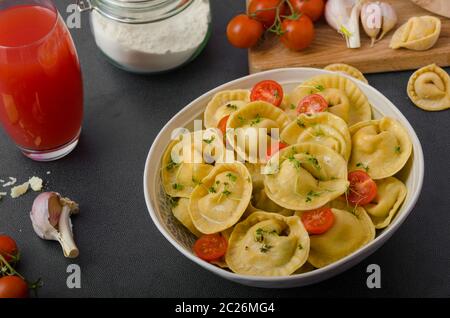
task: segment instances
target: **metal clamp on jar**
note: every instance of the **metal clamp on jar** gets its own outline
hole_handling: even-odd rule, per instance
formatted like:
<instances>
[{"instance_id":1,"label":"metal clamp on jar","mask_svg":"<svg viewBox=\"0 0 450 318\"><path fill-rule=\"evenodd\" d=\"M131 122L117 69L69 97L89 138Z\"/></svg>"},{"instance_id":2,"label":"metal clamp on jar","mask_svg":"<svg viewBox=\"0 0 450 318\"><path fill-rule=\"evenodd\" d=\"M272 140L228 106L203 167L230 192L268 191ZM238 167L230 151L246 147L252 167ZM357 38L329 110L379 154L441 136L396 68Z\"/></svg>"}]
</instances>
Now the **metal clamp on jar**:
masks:
<instances>
[{"instance_id":1,"label":"metal clamp on jar","mask_svg":"<svg viewBox=\"0 0 450 318\"><path fill-rule=\"evenodd\" d=\"M205 46L209 38L211 17L209 0L77 0L80 11L90 11L90 18L91 28L97 45L100 49L113 64L128 71L139 73L152 73L166 71L176 68L193 60Z\"/></svg>"}]
</instances>

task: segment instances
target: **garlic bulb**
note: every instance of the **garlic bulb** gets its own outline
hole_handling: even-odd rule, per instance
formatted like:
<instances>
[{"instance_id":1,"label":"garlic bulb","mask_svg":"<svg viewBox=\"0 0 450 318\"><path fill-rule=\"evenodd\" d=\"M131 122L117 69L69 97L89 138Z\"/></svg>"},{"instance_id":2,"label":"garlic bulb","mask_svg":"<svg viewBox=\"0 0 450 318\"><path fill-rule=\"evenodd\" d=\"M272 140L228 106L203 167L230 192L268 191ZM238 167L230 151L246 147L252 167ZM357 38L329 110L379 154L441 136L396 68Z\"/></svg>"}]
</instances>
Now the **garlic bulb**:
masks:
<instances>
[{"instance_id":1,"label":"garlic bulb","mask_svg":"<svg viewBox=\"0 0 450 318\"><path fill-rule=\"evenodd\" d=\"M41 238L47 240L54 240L59 242L62 247L65 257L71 258L75 258L79 255L79 251L73 239L72 224L70 219L70 215L78 213L78 204L66 198L62 198L58 193L52 192L47 192L39 194L34 201L30 215L34 231Z\"/></svg>"},{"instance_id":2,"label":"garlic bulb","mask_svg":"<svg viewBox=\"0 0 450 318\"><path fill-rule=\"evenodd\" d=\"M398 19L395 11L393 7L389 4L384 2L377 1L375 2L365 2L361 9L361 21L366 34L372 39L371 46L373 46L375 42L381 40L387 33L393 29L396 24Z\"/></svg>"},{"instance_id":3,"label":"garlic bulb","mask_svg":"<svg viewBox=\"0 0 450 318\"><path fill-rule=\"evenodd\" d=\"M325 9L325 16L327 23L345 37L347 43L347 47L352 48L360 48L359 18L361 7L361 0L328 0Z\"/></svg>"}]
</instances>

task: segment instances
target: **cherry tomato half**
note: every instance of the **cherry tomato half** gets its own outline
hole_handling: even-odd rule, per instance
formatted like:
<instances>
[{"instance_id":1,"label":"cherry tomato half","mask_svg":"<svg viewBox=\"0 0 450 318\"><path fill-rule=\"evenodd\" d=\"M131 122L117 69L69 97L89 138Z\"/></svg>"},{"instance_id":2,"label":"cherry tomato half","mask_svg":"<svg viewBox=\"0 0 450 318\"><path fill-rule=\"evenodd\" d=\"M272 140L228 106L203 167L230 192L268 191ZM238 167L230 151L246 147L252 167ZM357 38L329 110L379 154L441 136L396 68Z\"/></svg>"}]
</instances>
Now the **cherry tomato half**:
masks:
<instances>
[{"instance_id":1,"label":"cherry tomato half","mask_svg":"<svg viewBox=\"0 0 450 318\"><path fill-rule=\"evenodd\" d=\"M251 0L248 7L248 13L250 17L255 19L260 22L267 28L271 27L274 24L276 16L276 10L282 0ZM280 8L280 15L285 15L285 3Z\"/></svg>"},{"instance_id":2,"label":"cherry tomato half","mask_svg":"<svg viewBox=\"0 0 450 318\"><path fill-rule=\"evenodd\" d=\"M305 227L308 233L314 235L322 234L326 232L333 226L335 219L334 215L330 207L323 207L318 209L303 212L301 216L301 220Z\"/></svg>"},{"instance_id":3,"label":"cherry tomato half","mask_svg":"<svg viewBox=\"0 0 450 318\"><path fill-rule=\"evenodd\" d=\"M222 132L223 136L225 136L226 132L227 124L228 118L229 120L230 115L228 115L224 117L219 121L218 127L221 132Z\"/></svg>"},{"instance_id":4,"label":"cherry tomato half","mask_svg":"<svg viewBox=\"0 0 450 318\"><path fill-rule=\"evenodd\" d=\"M377 186L376 184L367 173L361 170L357 170L349 173L348 175L348 179L350 183L349 190L347 196L348 201L353 204L362 206L367 204L371 202L375 198L377 194Z\"/></svg>"},{"instance_id":5,"label":"cherry tomato half","mask_svg":"<svg viewBox=\"0 0 450 318\"><path fill-rule=\"evenodd\" d=\"M275 81L271 80L265 80L256 84L253 88L251 92L251 96L250 97L251 101L264 101L272 104L278 108L281 104L283 99L284 94L283 89L281 85Z\"/></svg>"},{"instance_id":6,"label":"cherry tomato half","mask_svg":"<svg viewBox=\"0 0 450 318\"><path fill-rule=\"evenodd\" d=\"M276 144L270 148L267 149L267 159L268 159L276 153L281 150L287 147L288 147L288 145L282 142L278 142L280 143Z\"/></svg>"},{"instance_id":7,"label":"cherry tomato half","mask_svg":"<svg viewBox=\"0 0 450 318\"><path fill-rule=\"evenodd\" d=\"M311 20L315 22L316 21L323 15L325 7L325 4L323 0L290 0L290 2L295 10L299 13L301 13L307 15Z\"/></svg>"},{"instance_id":8,"label":"cherry tomato half","mask_svg":"<svg viewBox=\"0 0 450 318\"><path fill-rule=\"evenodd\" d=\"M206 261L214 261L219 259L224 256L227 250L228 242L224 237L219 234L207 234L209 235L204 235L198 239L195 243L193 248L196 255L200 258Z\"/></svg>"},{"instance_id":9,"label":"cherry tomato half","mask_svg":"<svg viewBox=\"0 0 450 318\"><path fill-rule=\"evenodd\" d=\"M297 113L302 114L300 113L312 114L326 111L328 107L328 103L327 102L321 95L316 94L312 94L312 95L307 96L300 101L297 108Z\"/></svg>"},{"instance_id":10,"label":"cherry tomato half","mask_svg":"<svg viewBox=\"0 0 450 318\"><path fill-rule=\"evenodd\" d=\"M262 23L251 18L244 14L240 14L232 19L228 24L227 29L227 37L229 42L234 46L238 48L248 48L252 47L256 45L263 34L264 30Z\"/></svg>"},{"instance_id":11,"label":"cherry tomato half","mask_svg":"<svg viewBox=\"0 0 450 318\"><path fill-rule=\"evenodd\" d=\"M314 39L315 35L315 31L313 23L309 17L305 15L301 15L295 19L287 18L283 20L281 27L283 33L280 38L281 42L288 48L294 51L298 51L302 50L306 48L311 44Z\"/></svg>"},{"instance_id":12,"label":"cherry tomato half","mask_svg":"<svg viewBox=\"0 0 450 318\"><path fill-rule=\"evenodd\" d=\"M11 237L4 235L0 235L0 255L2 255L5 259L8 262L12 261L18 254L18 248L16 243Z\"/></svg>"},{"instance_id":13,"label":"cherry tomato half","mask_svg":"<svg viewBox=\"0 0 450 318\"><path fill-rule=\"evenodd\" d=\"M21 278L17 276L5 276L0 278L0 298L27 298L29 295L28 286L26 282Z\"/></svg>"}]
</instances>

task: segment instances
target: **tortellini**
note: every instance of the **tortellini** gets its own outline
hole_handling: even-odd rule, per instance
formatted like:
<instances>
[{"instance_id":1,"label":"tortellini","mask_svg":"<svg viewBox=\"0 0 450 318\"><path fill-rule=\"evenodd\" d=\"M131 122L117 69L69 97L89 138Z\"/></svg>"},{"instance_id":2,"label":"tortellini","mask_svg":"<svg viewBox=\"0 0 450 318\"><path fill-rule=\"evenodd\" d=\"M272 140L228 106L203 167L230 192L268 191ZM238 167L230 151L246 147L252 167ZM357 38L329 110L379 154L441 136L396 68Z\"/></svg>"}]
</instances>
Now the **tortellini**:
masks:
<instances>
[{"instance_id":1,"label":"tortellini","mask_svg":"<svg viewBox=\"0 0 450 318\"><path fill-rule=\"evenodd\" d=\"M379 180L376 181L377 187L377 196L373 201L364 207L372 220L376 229L383 229L389 225L406 197L407 191L406 186L399 180L393 177Z\"/></svg>"},{"instance_id":2,"label":"tortellini","mask_svg":"<svg viewBox=\"0 0 450 318\"><path fill-rule=\"evenodd\" d=\"M363 73L356 68L350 65L338 63L335 64L331 64L325 67L324 70L339 72L346 74L367 84L368 84L368 80L364 77Z\"/></svg>"},{"instance_id":3,"label":"tortellini","mask_svg":"<svg viewBox=\"0 0 450 318\"><path fill-rule=\"evenodd\" d=\"M290 102L296 105L305 97L312 94L318 94L324 97L329 105L328 111L340 117L350 125L363 121L370 120L372 115L371 108L367 98L354 82L344 76L336 75L318 75L304 82L300 85L290 94Z\"/></svg>"},{"instance_id":4,"label":"tortellini","mask_svg":"<svg viewBox=\"0 0 450 318\"><path fill-rule=\"evenodd\" d=\"M408 134L404 127L402 127L400 123L390 117L385 117L379 120L374 120L360 123L350 127L350 132L352 136L352 152L349 164L349 171L365 169L372 179L383 179L392 176L401 170L408 160L412 152L412 144Z\"/></svg>"},{"instance_id":5,"label":"tortellini","mask_svg":"<svg viewBox=\"0 0 450 318\"><path fill-rule=\"evenodd\" d=\"M232 164L219 164L203 179L201 184L197 185L191 195L189 210L192 220L196 228L201 232L205 234L210 234L219 232L229 228L238 222L248 206L250 202L252 191L252 183L250 175L246 167L242 163L236 162Z\"/></svg>"},{"instance_id":6,"label":"tortellini","mask_svg":"<svg viewBox=\"0 0 450 318\"><path fill-rule=\"evenodd\" d=\"M356 207L353 213L344 210L332 208L334 216L334 224L328 231L322 234L310 236L310 250L308 260L310 264L317 268L322 268L349 255L370 242L375 238L375 229L371 220L362 207ZM298 215L301 216L302 212L298 212Z\"/></svg>"},{"instance_id":7,"label":"tortellini","mask_svg":"<svg viewBox=\"0 0 450 318\"><path fill-rule=\"evenodd\" d=\"M172 212L176 219L181 223L193 234L198 237L199 237L203 234L197 230L194 225L192 221L191 217L189 213L189 199L187 198L179 198L178 200L174 200L172 206Z\"/></svg>"},{"instance_id":8,"label":"tortellini","mask_svg":"<svg viewBox=\"0 0 450 318\"><path fill-rule=\"evenodd\" d=\"M428 111L438 111L450 108L450 77L447 72L435 64L431 64L416 71L409 79L407 91L409 97L416 106Z\"/></svg>"},{"instance_id":9,"label":"tortellini","mask_svg":"<svg viewBox=\"0 0 450 318\"><path fill-rule=\"evenodd\" d=\"M165 192L172 197L183 197L188 198L195 187L214 167L208 163L213 163L222 157L225 152L223 143L220 140L221 137L213 131L198 131L193 133L181 135L170 143L163 156L161 170L162 182Z\"/></svg>"},{"instance_id":10,"label":"tortellini","mask_svg":"<svg viewBox=\"0 0 450 318\"><path fill-rule=\"evenodd\" d=\"M239 274L259 276L285 276L293 273L304 265L308 257L308 252L310 248L310 240L308 234L299 218L295 216L287 217L274 213L256 212L249 216L246 220L236 225L229 240L229 245L225 258L228 265L232 271Z\"/></svg>"},{"instance_id":11,"label":"tortellini","mask_svg":"<svg viewBox=\"0 0 450 318\"><path fill-rule=\"evenodd\" d=\"M422 16L420 17L412 17L395 32L391 40L390 47L393 49L405 48L418 51L422 51L430 49L436 44L441 32L441 22L439 18L431 16Z\"/></svg>"},{"instance_id":12,"label":"tortellini","mask_svg":"<svg viewBox=\"0 0 450 318\"><path fill-rule=\"evenodd\" d=\"M260 188L253 191L253 194L249 208L250 213L260 210L273 213L277 213L286 216L292 216L294 213L294 211L282 207L277 204L269 198L265 192L264 188Z\"/></svg>"},{"instance_id":13,"label":"tortellini","mask_svg":"<svg viewBox=\"0 0 450 318\"><path fill-rule=\"evenodd\" d=\"M280 151L271 158L266 166L265 185L265 191L269 198L279 205L287 209L296 210L312 210L320 207L339 196L345 193L349 184L347 180L347 164L343 157L328 147L317 144L309 143L303 143L288 147Z\"/></svg>"},{"instance_id":14,"label":"tortellini","mask_svg":"<svg viewBox=\"0 0 450 318\"><path fill-rule=\"evenodd\" d=\"M227 91L222 91L216 94L207 105L204 115L204 122L206 128L216 128L222 118L229 115L243 106L250 102L250 91L246 90L225 90Z\"/></svg>"},{"instance_id":15,"label":"tortellini","mask_svg":"<svg viewBox=\"0 0 450 318\"><path fill-rule=\"evenodd\" d=\"M273 136L271 135L272 129L276 129L281 132L290 122L288 117L281 109L266 102L256 101L246 105L232 114L227 123L227 128L234 128L234 134L227 134L227 141L231 144L238 155L243 159L252 163L256 163L265 158L260 158L259 153L261 152L259 148L265 146L268 150L272 143ZM262 128L266 129L266 133L261 132Z\"/></svg>"},{"instance_id":16,"label":"tortellini","mask_svg":"<svg viewBox=\"0 0 450 318\"><path fill-rule=\"evenodd\" d=\"M281 135L281 139L286 143L290 145L306 142L316 143L327 146L334 150L343 156L346 161L349 159L351 151L351 140L348 127L344 120L328 112L323 112L309 115L302 114L293 122L288 125Z\"/></svg>"}]
</instances>

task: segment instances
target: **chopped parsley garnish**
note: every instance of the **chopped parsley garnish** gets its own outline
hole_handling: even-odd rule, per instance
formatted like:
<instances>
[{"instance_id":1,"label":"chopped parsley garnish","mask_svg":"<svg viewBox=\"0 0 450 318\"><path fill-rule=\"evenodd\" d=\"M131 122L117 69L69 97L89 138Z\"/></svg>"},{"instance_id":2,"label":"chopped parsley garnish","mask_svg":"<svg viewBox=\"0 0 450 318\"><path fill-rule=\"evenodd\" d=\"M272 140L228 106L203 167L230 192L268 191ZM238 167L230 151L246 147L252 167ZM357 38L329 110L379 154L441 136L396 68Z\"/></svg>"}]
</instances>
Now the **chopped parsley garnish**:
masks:
<instances>
[{"instance_id":1,"label":"chopped parsley garnish","mask_svg":"<svg viewBox=\"0 0 450 318\"><path fill-rule=\"evenodd\" d=\"M312 190L307 193L307 196L305 201L308 203L308 202L312 202L312 199L315 197L319 197L320 195L320 193L318 192L316 192Z\"/></svg>"},{"instance_id":2,"label":"chopped parsley garnish","mask_svg":"<svg viewBox=\"0 0 450 318\"><path fill-rule=\"evenodd\" d=\"M298 246L299 250L302 250L303 248L302 244L299 244Z\"/></svg>"},{"instance_id":3,"label":"chopped parsley garnish","mask_svg":"<svg viewBox=\"0 0 450 318\"><path fill-rule=\"evenodd\" d=\"M179 200L180 198L169 197L169 203L172 208L176 208L178 205L179 204Z\"/></svg>"},{"instance_id":4,"label":"chopped parsley garnish","mask_svg":"<svg viewBox=\"0 0 450 318\"><path fill-rule=\"evenodd\" d=\"M293 109L291 110L296 109L296 106L295 105L291 103L289 107L291 108L289 109Z\"/></svg>"},{"instance_id":5,"label":"chopped parsley garnish","mask_svg":"<svg viewBox=\"0 0 450 318\"><path fill-rule=\"evenodd\" d=\"M238 107L234 104L229 103L229 104L226 105L226 107L234 110L237 110Z\"/></svg>"},{"instance_id":6,"label":"chopped parsley garnish","mask_svg":"<svg viewBox=\"0 0 450 318\"><path fill-rule=\"evenodd\" d=\"M280 96L278 91L276 89L273 93L274 97L279 98Z\"/></svg>"},{"instance_id":7,"label":"chopped parsley garnish","mask_svg":"<svg viewBox=\"0 0 450 318\"><path fill-rule=\"evenodd\" d=\"M233 193L228 190L226 188L223 192L222 190L222 194L226 196L228 196L232 194Z\"/></svg>"},{"instance_id":8,"label":"chopped parsley garnish","mask_svg":"<svg viewBox=\"0 0 450 318\"><path fill-rule=\"evenodd\" d=\"M183 190L184 188L184 186L182 184L174 183L172 186L173 189L179 191Z\"/></svg>"},{"instance_id":9,"label":"chopped parsley garnish","mask_svg":"<svg viewBox=\"0 0 450 318\"><path fill-rule=\"evenodd\" d=\"M297 125L302 128L306 128L306 126L304 122L302 120L298 119L297 120Z\"/></svg>"},{"instance_id":10,"label":"chopped parsley garnish","mask_svg":"<svg viewBox=\"0 0 450 318\"><path fill-rule=\"evenodd\" d=\"M400 146L396 146L394 150L396 152L394 153L400 154L401 150L401 147Z\"/></svg>"},{"instance_id":11,"label":"chopped parsley garnish","mask_svg":"<svg viewBox=\"0 0 450 318\"><path fill-rule=\"evenodd\" d=\"M248 178L246 179L248 183L251 183L251 181L250 177L246 177Z\"/></svg>"},{"instance_id":12,"label":"chopped parsley garnish","mask_svg":"<svg viewBox=\"0 0 450 318\"><path fill-rule=\"evenodd\" d=\"M309 156L308 158L308 162L312 164L313 165L315 169L320 170L321 168L321 167L317 158L311 155L307 155Z\"/></svg>"},{"instance_id":13,"label":"chopped parsley garnish","mask_svg":"<svg viewBox=\"0 0 450 318\"><path fill-rule=\"evenodd\" d=\"M241 123L242 124L246 122L246 119L244 118L240 115L237 116L238 119Z\"/></svg>"},{"instance_id":14,"label":"chopped parsley garnish","mask_svg":"<svg viewBox=\"0 0 450 318\"><path fill-rule=\"evenodd\" d=\"M174 168L179 166L179 164L174 162L172 159L172 157L169 162L166 166L166 170L172 170Z\"/></svg>"},{"instance_id":15,"label":"chopped parsley garnish","mask_svg":"<svg viewBox=\"0 0 450 318\"><path fill-rule=\"evenodd\" d=\"M260 123L261 122L261 118L259 114L257 114L255 118L252 120L250 125L253 126Z\"/></svg>"},{"instance_id":16,"label":"chopped parsley garnish","mask_svg":"<svg viewBox=\"0 0 450 318\"><path fill-rule=\"evenodd\" d=\"M203 139L203 142L207 143L205 144L210 144L215 140L215 136L214 135L212 136L208 139Z\"/></svg>"},{"instance_id":17,"label":"chopped parsley garnish","mask_svg":"<svg viewBox=\"0 0 450 318\"><path fill-rule=\"evenodd\" d=\"M314 86L315 89L321 92L322 90L323 92L325 88L324 87L324 86L319 84L319 85Z\"/></svg>"},{"instance_id":18,"label":"chopped parsley garnish","mask_svg":"<svg viewBox=\"0 0 450 318\"><path fill-rule=\"evenodd\" d=\"M292 163L295 168L298 169L301 167L301 163L300 160L296 159L292 153L288 158L289 162Z\"/></svg>"},{"instance_id":19,"label":"chopped parsley garnish","mask_svg":"<svg viewBox=\"0 0 450 318\"><path fill-rule=\"evenodd\" d=\"M262 228L258 228L255 232L256 236L255 234L255 241L258 242L263 242L264 238L264 230Z\"/></svg>"},{"instance_id":20,"label":"chopped parsley garnish","mask_svg":"<svg viewBox=\"0 0 450 318\"><path fill-rule=\"evenodd\" d=\"M236 182L237 180L237 176L231 173L229 173L226 175L232 182Z\"/></svg>"},{"instance_id":21,"label":"chopped parsley garnish","mask_svg":"<svg viewBox=\"0 0 450 318\"><path fill-rule=\"evenodd\" d=\"M216 193L217 191L214 186L211 186L208 190L209 193Z\"/></svg>"},{"instance_id":22,"label":"chopped parsley garnish","mask_svg":"<svg viewBox=\"0 0 450 318\"><path fill-rule=\"evenodd\" d=\"M356 167L361 168L365 170L367 173L369 170L369 166L364 164L360 162L356 164Z\"/></svg>"},{"instance_id":23,"label":"chopped parsley garnish","mask_svg":"<svg viewBox=\"0 0 450 318\"><path fill-rule=\"evenodd\" d=\"M192 177L192 183L195 185L201 185L202 183L202 182L198 180L194 177Z\"/></svg>"},{"instance_id":24,"label":"chopped parsley garnish","mask_svg":"<svg viewBox=\"0 0 450 318\"><path fill-rule=\"evenodd\" d=\"M267 253L273 246L265 244L264 243L260 249L261 252L263 253Z\"/></svg>"}]
</instances>

